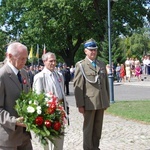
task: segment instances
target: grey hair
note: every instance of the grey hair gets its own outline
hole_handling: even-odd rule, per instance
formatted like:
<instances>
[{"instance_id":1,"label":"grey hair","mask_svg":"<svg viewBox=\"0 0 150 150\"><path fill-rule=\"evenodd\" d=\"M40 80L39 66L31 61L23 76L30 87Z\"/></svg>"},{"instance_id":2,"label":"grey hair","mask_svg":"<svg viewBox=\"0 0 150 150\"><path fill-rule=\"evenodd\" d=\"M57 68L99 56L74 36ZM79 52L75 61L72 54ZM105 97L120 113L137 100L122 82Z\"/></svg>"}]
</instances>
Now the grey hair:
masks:
<instances>
[{"instance_id":1,"label":"grey hair","mask_svg":"<svg viewBox=\"0 0 150 150\"><path fill-rule=\"evenodd\" d=\"M8 46L7 51L8 54L11 54L15 56L17 55L20 47L24 50L28 51L27 50L27 47L24 45L18 42L13 42L14 43L10 43Z\"/></svg>"},{"instance_id":2,"label":"grey hair","mask_svg":"<svg viewBox=\"0 0 150 150\"><path fill-rule=\"evenodd\" d=\"M47 53L42 55L42 59L43 61L47 60L49 56L54 56L56 59L56 55L54 53L50 52Z\"/></svg>"}]
</instances>

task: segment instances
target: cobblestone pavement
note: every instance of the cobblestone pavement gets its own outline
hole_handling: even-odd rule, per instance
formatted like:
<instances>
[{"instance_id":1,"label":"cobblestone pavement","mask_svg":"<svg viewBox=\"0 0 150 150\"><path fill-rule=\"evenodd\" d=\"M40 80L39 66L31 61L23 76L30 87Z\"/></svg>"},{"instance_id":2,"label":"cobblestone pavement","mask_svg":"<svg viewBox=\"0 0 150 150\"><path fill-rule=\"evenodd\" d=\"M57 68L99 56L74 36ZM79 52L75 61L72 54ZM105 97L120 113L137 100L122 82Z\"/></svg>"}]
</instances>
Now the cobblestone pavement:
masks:
<instances>
[{"instance_id":1,"label":"cobblestone pavement","mask_svg":"<svg viewBox=\"0 0 150 150\"><path fill-rule=\"evenodd\" d=\"M144 124L137 122L124 119L114 116L106 114L105 113L104 119L103 130L101 142L101 147L100 145L101 150L150 150L150 125ZM72 106L70 108L70 126L66 126L66 132L64 144L64 150L82 150L82 125L83 117L80 113L79 115L77 108L76 108ZM40 143L36 143L33 140L34 150L43 150L43 148L38 144Z\"/></svg>"},{"instance_id":2,"label":"cobblestone pavement","mask_svg":"<svg viewBox=\"0 0 150 150\"><path fill-rule=\"evenodd\" d=\"M101 150L150 150L150 124L144 124L140 122L133 121L124 119L116 116L108 115L110 114L105 114L104 117L103 131L102 134L101 142L100 146ZM66 131L64 146L63 150L83 150L82 146L83 142L82 137L82 127L83 117L78 111L75 105L75 102L73 93L71 93L70 96L67 96L67 99L70 105L70 126L67 126L65 131ZM150 84L150 82L131 82L129 83L124 83L127 85L132 85L135 87L140 86L144 86L148 88L149 88ZM34 150L43 150L42 146L38 142L33 139L33 144ZM73 91L72 88L71 91Z\"/></svg>"}]
</instances>

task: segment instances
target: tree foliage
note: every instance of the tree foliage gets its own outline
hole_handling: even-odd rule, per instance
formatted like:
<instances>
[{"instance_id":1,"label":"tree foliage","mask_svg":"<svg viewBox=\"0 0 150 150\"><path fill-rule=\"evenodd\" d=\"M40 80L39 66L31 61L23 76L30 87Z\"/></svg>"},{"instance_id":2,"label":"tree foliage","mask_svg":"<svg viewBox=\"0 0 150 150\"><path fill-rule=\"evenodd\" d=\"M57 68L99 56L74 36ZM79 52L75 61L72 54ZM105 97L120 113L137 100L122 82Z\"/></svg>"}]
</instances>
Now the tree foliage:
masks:
<instances>
[{"instance_id":1,"label":"tree foliage","mask_svg":"<svg viewBox=\"0 0 150 150\"><path fill-rule=\"evenodd\" d=\"M5 33L7 36L3 39L6 39L3 44L4 46L10 40L19 40L23 43L30 47L30 45L34 45L34 49L36 49L36 44L43 45L45 43L48 52L49 51L55 52L57 56L61 56L62 59L70 66L75 63L73 59L77 60L76 55L77 51L83 49L82 43L86 40L92 37L97 41L100 46L100 51L104 51L101 42L106 40L105 38L107 34L107 1L105 0L53 0L25 0L2 0L0 7L0 18L1 16L0 25L5 27ZM145 21L143 17L144 15L149 21L150 15L150 11L143 6L146 5L146 0L120 0L116 2L111 1L112 23L112 34L114 39L119 35L123 34L124 36L128 35L130 36L137 27L143 27L143 24ZM42 52L42 46L41 47L40 47ZM2 38L0 36L0 41ZM85 55L80 55L83 57Z\"/></svg>"},{"instance_id":2,"label":"tree foliage","mask_svg":"<svg viewBox=\"0 0 150 150\"><path fill-rule=\"evenodd\" d=\"M130 37L124 38L122 41L123 45L122 43L123 47L123 51L126 51L126 57L132 57L136 58L137 57L139 59L141 59L143 55L148 55L150 52L150 47L148 43L150 42L150 39L145 36L144 34L135 33Z\"/></svg>"}]
</instances>

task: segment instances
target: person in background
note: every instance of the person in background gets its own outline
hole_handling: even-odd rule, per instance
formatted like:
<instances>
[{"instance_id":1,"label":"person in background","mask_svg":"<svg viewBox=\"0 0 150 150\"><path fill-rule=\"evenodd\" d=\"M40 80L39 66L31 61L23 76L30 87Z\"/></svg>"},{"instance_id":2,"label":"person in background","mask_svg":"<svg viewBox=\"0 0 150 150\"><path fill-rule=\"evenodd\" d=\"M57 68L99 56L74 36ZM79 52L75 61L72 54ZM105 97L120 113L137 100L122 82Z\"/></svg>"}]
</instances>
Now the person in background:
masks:
<instances>
[{"instance_id":1,"label":"person in background","mask_svg":"<svg viewBox=\"0 0 150 150\"><path fill-rule=\"evenodd\" d=\"M135 68L137 64L138 66L140 63L140 62L136 57L134 62L135 64Z\"/></svg>"},{"instance_id":2,"label":"person in background","mask_svg":"<svg viewBox=\"0 0 150 150\"><path fill-rule=\"evenodd\" d=\"M38 73L39 71L40 73L40 67L42 66L38 65L40 66L36 65L34 68L34 75ZM34 78L34 77L33 76L33 78Z\"/></svg>"},{"instance_id":3,"label":"person in background","mask_svg":"<svg viewBox=\"0 0 150 150\"><path fill-rule=\"evenodd\" d=\"M33 66L30 66L28 71L29 79L31 85L31 89L32 88L34 76L36 73L36 71L35 71Z\"/></svg>"},{"instance_id":4,"label":"person in background","mask_svg":"<svg viewBox=\"0 0 150 150\"><path fill-rule=\"evenodd\" d=\"M120 68L121 68L119 63L118 62L116 69L116 74L117 82L121 82L120 75Z\"/></svg>"},{"instance_id":5,"label":"person in background","mask_svg":"<svg viewBox=\"0 0 150 150\"><path fill-rule=\"evenodd\" d=\"M74 90L76 102L77 108L78 106L78 111L82 114L84 118L83 127L83 149L86 150L100 150L100 148L99 148L102 130L104 111L105 110L109 107L109 90L108 77L105 64L101 61L97 60L97 50L98 48L96 43L94 39L89 39L91 40L86 41L84 45L84 50L86 57L82 60L76 63L74 81Z\"/></svg>"},{"instance_id":6,"label":"person in background","mask_svg":"<svg viewBox=\"0 0 150 150\"><path fill-rule=\"evenodd\" d=\"M124 64L121 64L120 73L120 77L122 82L125 82L125 69Z\"/></svg>"},{"instance_id":7,"label":"person in background","mask_svg":"<svg viewBox=\"0 0 150 150\"><path fill-rule=\"evenodd\" d=\"M70 70L67 66L66 63L63 63L63 66L62 73L64 77L64 83L65 87L64 85L64 90L66 94L67 95L71 94L69 92L69 83L71 79Z\"/></svg>"},{"instance_id":8,"label":"person in background","mask_svg":"<svg viewBox=\"0 0 150 150\"><path fill-rule=\"evenodd\" d=\"M106 66L106 70L108 76L110 73L110 65L108 64Z\"/></svg>"},{"instance_id":9,"label":"person in background","mask_svg":"<svg viewBox=\"0 0 150 150\"><path fill-rule=\"evenodd\" d=\"M130 66L131 64L131 62L128 56L125 62L125 66L128 65Z\"/></svg>"},{"instance_id":10,"label":"person in background","mask_svg":"<svg viewBox=\"0 0 150 150\"><path fill-rule=\"evenodd\" d=\"M135 75L135 65L134 60L131 64L131 77L134 77Z\"/></svg>"},{"instance_id":11,"label":"person in background","mask_svg":"<svg viewBox=\"0 0 150 150\"><path fill-rule=\"evenodd\" d=\"M43 54L42 58L44 65L44 69L40 72L34 76L33 89L37 93L39 94L43 92L46 93L52 92L58 99L58 102L62 103L64 107L64 111L65 109L67 113L67 111L68 103L67 103L64 91L64 80L63 75L55 70L56 64L56 57L54 53L49 52L45 54ZM59 137L61 138L56 138L54 142L55 142L55 146L49 141L48 140L49 145L45 146L45 150L63 150L64 136Z\"/></svg>"},{"instance_id":12,"label":"person in background","mask_svg":"<svg viewBox=\"0 0 150 150\"><path fill-rule=\"evenodd\" d=\"M127 64L125 67L126 77L126 81L127 79L130 83L131 77L131 67L129 66L132 66Z\"/></svg>"},{"instance_id":13,"label":"person in background","mask_svg":"<svg viewBox=\"0 0 150 150\"><path fill-rule=\"evenodd\" d=\"M71 78L71 82L74 78L74 75L75 69L73 65L72 65L70 69Z\"/></svg>"},{"instance_id":14,"label":"person in background","mask_svg":"<svg viewBox=\"0 0 150 150\"><path fill-rule=\"evenodd\" d=\"M135 74L139 82L140 80L141 82L141 68L140 63L136 65L135 70Z\"/></svg>"},{"instance_id":15,"label":"person in background","mask_svg":"<svg viewBox=\"0 0 150 150\"><path fill-rule=\"evenodd\" d=\"M59 62L58 67L58 72L60 72L62 74L63 67L61 62L60 64Z\"/></svg>"},{"instance_id":16,"label":"person in background","mask_svg":"<svg viewBox=\"0 0 150 150\"><path fill-rule=\"evenodd\" d=\"M146 55L143 59L144 71L143 70L144 75L149 75L150 70L149 72L150 62L150 57Z\"/></svg>"},{"instance_id":17,"label":"person in background","mask_svg":"<svg viewBox=\"0 0 150 150\"><path fill-rule=\"evenodd\" d=\"M6 54L7 60L7 61L0 70L0 150L33 150L30 138L31 137L30 133L26 131L25 125L23 123L23 118L18 116L18 115L14 108L16 101L19 97L22 90L27 93L30 89L30 84L28 80L28 76L27 73L24 68L28 55L27 47L24 45L18 42L13 42L8 46Z\"/></svg>"}]
</instances>

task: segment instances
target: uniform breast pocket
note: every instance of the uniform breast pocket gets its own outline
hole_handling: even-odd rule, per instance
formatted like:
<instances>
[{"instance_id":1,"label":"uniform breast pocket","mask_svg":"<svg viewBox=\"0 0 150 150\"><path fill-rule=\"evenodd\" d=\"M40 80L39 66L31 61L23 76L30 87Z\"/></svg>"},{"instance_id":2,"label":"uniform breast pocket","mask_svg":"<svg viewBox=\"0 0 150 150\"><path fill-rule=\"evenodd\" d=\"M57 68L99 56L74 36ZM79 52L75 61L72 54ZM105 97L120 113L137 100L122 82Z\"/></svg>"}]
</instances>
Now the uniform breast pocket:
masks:
<instances>
[{"instance_id":1,"label":"uniform breast pocket","mask_svg":"<svg viewBox=\"0 0 150 150\"><path fill-rule=\"evenodd\" d=\"M94 81L95 80L95 76L96 76L94 72L87 72L86 75L87 79L91 81Z\"/></svg>"}]
</instances>

